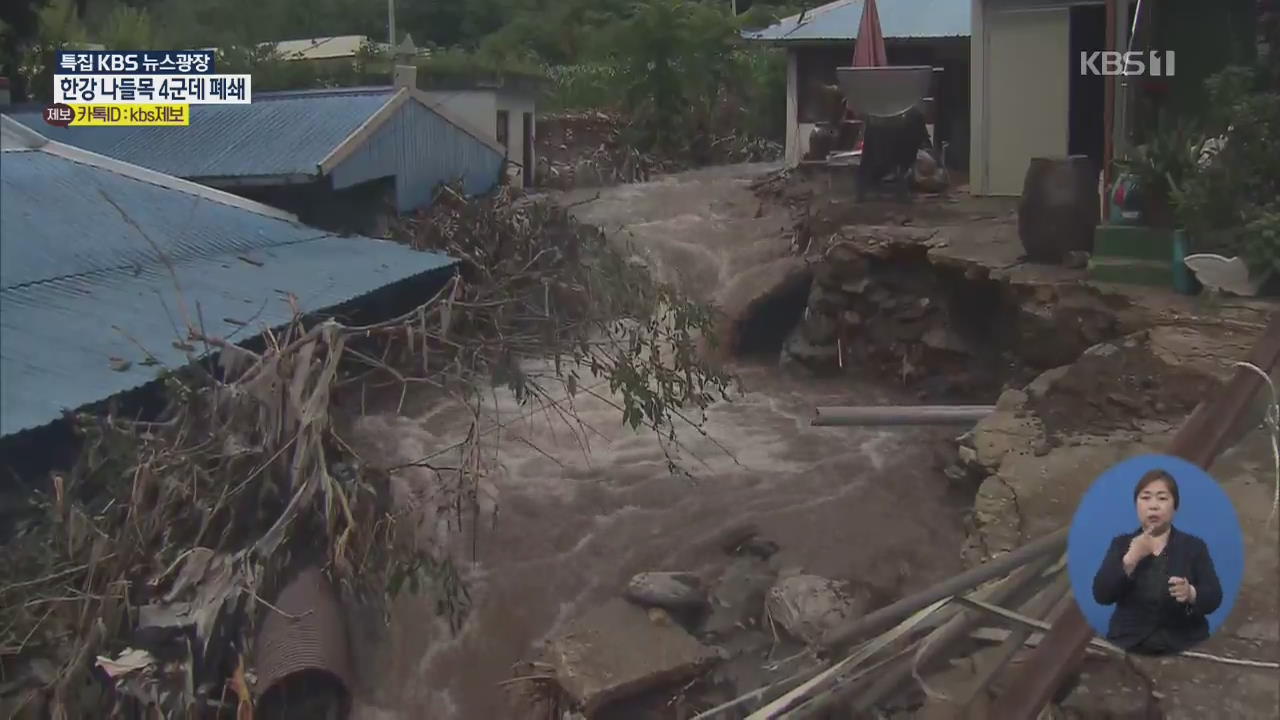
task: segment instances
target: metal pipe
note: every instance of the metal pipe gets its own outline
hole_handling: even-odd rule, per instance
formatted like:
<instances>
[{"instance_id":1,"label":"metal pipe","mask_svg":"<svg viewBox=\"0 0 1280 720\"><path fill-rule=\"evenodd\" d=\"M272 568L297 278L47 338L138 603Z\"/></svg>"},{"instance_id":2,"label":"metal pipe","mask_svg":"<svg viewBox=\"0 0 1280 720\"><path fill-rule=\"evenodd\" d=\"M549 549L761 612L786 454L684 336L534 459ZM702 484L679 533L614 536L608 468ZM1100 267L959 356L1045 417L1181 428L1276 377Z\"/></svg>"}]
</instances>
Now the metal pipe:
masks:
<instances>
[{"instance_id":1,"label":"metal pipe","mask_svg":"<svg viewBox=\"0 0 1280 720\"><path fill-rule=\"evenodd\" d=\"M902 425L969 425L981 420L995 411L995 406L975 405L957 406L872 406L850 407L820 407L815 409L815 416L811 423L814 426L869 426Z\"/></svg>"},{"instance_id":2,"label":"metal pipe","mask_svg":"<svg viewBox=\"0 0 1280 720\"><path fill-rule=\"evenodd\" d=\"M1009 691L996 700L992 716L1009 720L1033 720L1078 666L1094 633L1076 603L1072 602L1012 680ZM1205 469L1232 443L1238 418L1248 412L1263 383L1262 378L1248 368L1239 368L1226 387L1203 401L1183 425L1171 443L1169 454L1181 457ZM1262 336L1251 352L1248 361L1269 374L1280 358L1280 313L1273 313Z\"/></svg>"},{"instance_id":3,"label":"metal pipe","mask_svg":"<svg viewBox=\"0 0 1280 720\"><path fill-rule=\"evenodd\" d=\"M394 57L397 42L396 37L395 12L395 0L387 0L388 25L389 29L389 43L391 51Z\"/></svg>"}]
</instances>

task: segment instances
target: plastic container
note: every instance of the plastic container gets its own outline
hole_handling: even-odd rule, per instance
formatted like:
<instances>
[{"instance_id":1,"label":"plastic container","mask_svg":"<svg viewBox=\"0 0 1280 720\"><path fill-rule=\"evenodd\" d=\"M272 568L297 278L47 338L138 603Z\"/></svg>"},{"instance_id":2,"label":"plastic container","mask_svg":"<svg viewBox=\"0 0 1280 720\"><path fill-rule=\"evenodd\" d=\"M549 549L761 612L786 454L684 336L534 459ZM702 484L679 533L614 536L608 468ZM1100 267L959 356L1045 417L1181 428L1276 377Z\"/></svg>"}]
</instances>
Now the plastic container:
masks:
<instances>
[{"instance_id":1,"label":"plastic container","mask_svg":"<svg viewBox=\"0 0 1280 720\"><path fill-rule=\"evenodd\" d=\"M1107 196L1108 214L1108 224L1133 226L1141 224L1143 220L1142 205L1142 192L1133 175L1121 174L1114 181Z\"/></svg>"}]
</instances>

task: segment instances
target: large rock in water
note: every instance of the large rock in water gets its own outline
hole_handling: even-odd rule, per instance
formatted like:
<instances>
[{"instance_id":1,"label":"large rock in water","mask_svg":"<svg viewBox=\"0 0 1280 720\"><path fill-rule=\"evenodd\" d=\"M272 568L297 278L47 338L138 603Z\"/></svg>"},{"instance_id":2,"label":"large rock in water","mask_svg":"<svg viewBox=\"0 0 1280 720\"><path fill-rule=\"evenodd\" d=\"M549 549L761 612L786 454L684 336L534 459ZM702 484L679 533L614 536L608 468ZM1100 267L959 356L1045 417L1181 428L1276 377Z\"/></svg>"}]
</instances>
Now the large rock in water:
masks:
<instances>
[{"instance_id":1,"label":"large rock in water","mask_svg":"<svg viewBox=\"0 0 1280 720\"><path fill-rule=\"evenodd\" d=\"M702 608L707 600L700 577L695 574L684 572L643 572L634 576L628 584L625 594L626 598L640 605L659 607L676 610Z\"/></svg>"},{"instance_id":2,"label":"large rock in water","mask_svg":"<svg viewBox=\"0 0 1280 720\"><path fill-rule=\"evenodd\" d=\"M1086 156L1072 156L1064 158L1032 158L1024 179L1024 186L1018 213L1018 233L1028 259L1037 262L1058 264L1069 251L1093 251L1093 231L1099 221L1098 171L1092 160Z\"/></svg>"},{"instance_id":3,"label":"large rock in water","mask_svg":"<svg viewBox=\"0 0 1280 720\"><path fill-rule=\"evenodd\" d=\"M703 645L678 626L668 622L654 622L646 611L621 599L614 599L590 611L574 621L548 642L545 655L561 687L583 710L587 717L591 717L606 704L662 685L682 682L694 676L720 656L712 649Z\"/></svg>"},{"instance_id":4,"label":"large rock in water","mask_svg":"<svg viewBox=\"0 0 1280 720\"><path fill-rule=\"evenodd\" d=\"M766 599L765 606L769 618L794 638L810 644L818 642L825 632L858 613L858 604L845 590L841 583L815 575L794 575L779 580L770 590Z\"/></svg>"}]
</instances>

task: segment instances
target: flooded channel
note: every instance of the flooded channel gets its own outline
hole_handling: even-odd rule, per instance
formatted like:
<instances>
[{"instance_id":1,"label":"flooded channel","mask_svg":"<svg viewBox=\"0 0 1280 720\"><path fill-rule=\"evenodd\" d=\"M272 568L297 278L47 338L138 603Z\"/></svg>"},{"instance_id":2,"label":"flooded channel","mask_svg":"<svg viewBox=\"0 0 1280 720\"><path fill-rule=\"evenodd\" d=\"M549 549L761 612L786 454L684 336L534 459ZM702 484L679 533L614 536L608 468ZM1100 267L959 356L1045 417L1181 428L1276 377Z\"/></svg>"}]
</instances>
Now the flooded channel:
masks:
<instances>
[{"instance_id":1,"label":"flooded channel","mask_svg":"<svg viewBox=\"0 0 1280 720\"><path fill-rule=\"evenodd\" d=\"M781 548L770 562L779 570L792 567L852 583L882 600L935 581L960 569L964 514L972 499L944 479L941 458L955 429L811 428L814 406L902 402L894 388L783 374L772 361L739 364L746 395L708 409L705 435L684 427L676 447L621 426L620 413L603 400L580 392L574 404L583 425L574 429L541 413L524 416L508 394L496 394L485 421L504 425L485 439L494 447L474 561L465 567L474 603L467 624L455 635L438 619L430 597L402 597L393 608L390 631L376 640L353 629L367 702L358 717L488 720L512 717L499 684L512 677L512 665L531 656L540 642L577 614L619 593L633 573L649 570L694 571L713 579L731 560L720 549L722 535L749 522ZM738 168L601 191L601 199L577 209L581 218L615 230L621 226L656 257L660 274L712 296L749 253L761 258L776 242L785 218L759 209L746 184L759 168ZM359 449L389 464L415 460L463 439L471 418L464 409L410 404L401 415L374 415L360 419L356 433ZM415 468L403 478L410 492L426 493L435 482L427 469ZM690 476L668 472L669 454Z\"/></svg>"}]
</instances>

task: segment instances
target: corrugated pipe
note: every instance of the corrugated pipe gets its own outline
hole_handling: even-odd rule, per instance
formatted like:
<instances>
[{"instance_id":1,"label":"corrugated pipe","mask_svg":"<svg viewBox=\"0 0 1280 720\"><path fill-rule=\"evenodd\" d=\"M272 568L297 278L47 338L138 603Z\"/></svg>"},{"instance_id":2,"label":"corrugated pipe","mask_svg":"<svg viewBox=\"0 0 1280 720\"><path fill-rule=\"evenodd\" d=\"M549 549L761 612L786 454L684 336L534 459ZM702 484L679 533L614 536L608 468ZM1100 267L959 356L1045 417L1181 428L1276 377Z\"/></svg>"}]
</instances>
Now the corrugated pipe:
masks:
<instances>
[{"instance_id":1,"label":"corrugated pipe","mask_svg":"<svg viewBox=\"0 0 1280 720\"><path fill-rule=\"evenodd\" d=\"M257 637L255 648L257 679L255 687L258 709L256 717L271 720L297 719L338 720L349 716L353 684L352 665L345 616L331 583L318 567L308 567L299 573L282 591L268 610Z\"/></svg>"}]
</instances>

